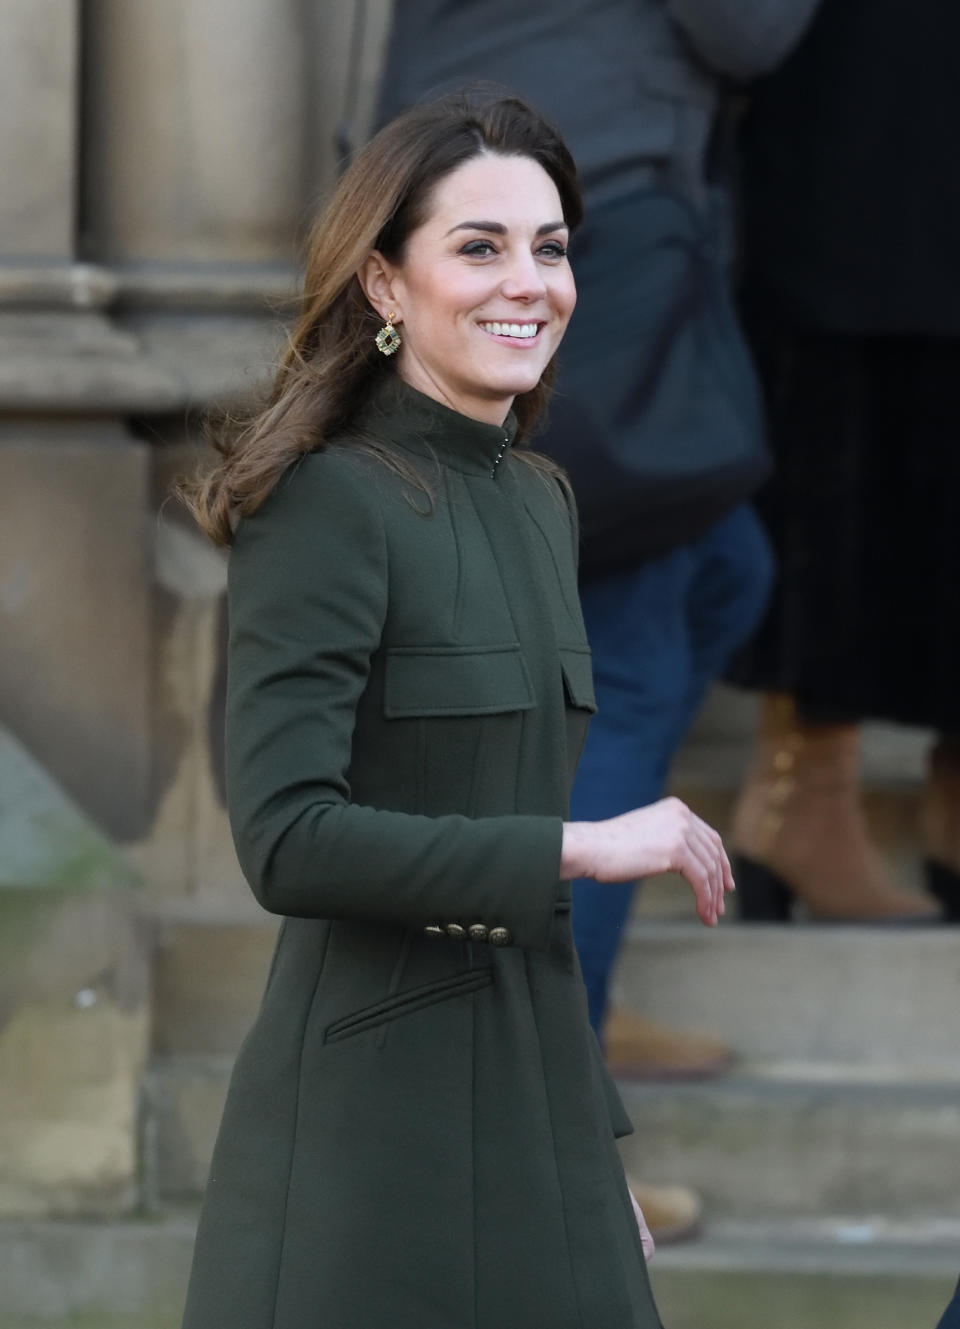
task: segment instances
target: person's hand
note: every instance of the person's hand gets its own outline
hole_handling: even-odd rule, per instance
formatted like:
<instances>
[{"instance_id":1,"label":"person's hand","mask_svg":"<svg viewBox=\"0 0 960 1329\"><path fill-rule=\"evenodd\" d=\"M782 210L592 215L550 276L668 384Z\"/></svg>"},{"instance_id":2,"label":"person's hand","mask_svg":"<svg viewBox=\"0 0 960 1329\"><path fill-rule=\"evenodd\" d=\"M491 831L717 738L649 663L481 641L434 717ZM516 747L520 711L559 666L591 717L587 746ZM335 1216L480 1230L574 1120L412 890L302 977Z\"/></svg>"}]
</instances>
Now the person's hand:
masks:
<instances>
[{"instance_id":1,"label":"person's hand","mask_svg":"<svg viewBox=\"0 0 960 1329\"><path fill-rule=\"evenodd\" d=\"M651 1259L656 1249L654 1240L648 1227L641 1209L631 1190L630 1197L639 1232L644 1255L647 1262Z\"/></svg>"},{"instance_id":2,"label":"person's hand","mask_svg":"<svg viewBox=\"0 0 960 1329\"><path fill-rule=\"evenodd\" d=\"M604 821L568 823L564 824L561 869L561 878L591 877L600 882L622 882L671 871L682 873L694 891L697 914L704 923L713 927L725 910L724 895L735 888L731 869L720 836L678 799L672 797Z\"/></svg>"}]
</instances>

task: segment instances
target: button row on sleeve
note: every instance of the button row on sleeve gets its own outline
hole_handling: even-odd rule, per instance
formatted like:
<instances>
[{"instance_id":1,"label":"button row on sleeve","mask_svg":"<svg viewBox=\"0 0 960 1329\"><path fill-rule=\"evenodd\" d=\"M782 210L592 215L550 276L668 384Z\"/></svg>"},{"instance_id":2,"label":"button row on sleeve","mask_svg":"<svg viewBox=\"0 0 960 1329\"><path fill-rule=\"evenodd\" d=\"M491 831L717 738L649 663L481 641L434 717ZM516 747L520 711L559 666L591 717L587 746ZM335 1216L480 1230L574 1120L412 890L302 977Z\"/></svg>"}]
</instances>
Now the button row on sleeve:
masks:
<instances>
[{"instance_id":1,"label":"button row on sleeve","mask_svg":"<svg viewBox=\"0 0 960 1329\"><path fill-rule=\"evenodd\" d=\"M488 942L496 946L506 946L512 943L512 935L508 928L499 926L488 929L483 923L475 923L466 928L457 923L448 923L445 927L437 924L426 926L423 933L430 937L447 937L454 940L468 939L475 942Z\"/></svg>"}]
</instances>

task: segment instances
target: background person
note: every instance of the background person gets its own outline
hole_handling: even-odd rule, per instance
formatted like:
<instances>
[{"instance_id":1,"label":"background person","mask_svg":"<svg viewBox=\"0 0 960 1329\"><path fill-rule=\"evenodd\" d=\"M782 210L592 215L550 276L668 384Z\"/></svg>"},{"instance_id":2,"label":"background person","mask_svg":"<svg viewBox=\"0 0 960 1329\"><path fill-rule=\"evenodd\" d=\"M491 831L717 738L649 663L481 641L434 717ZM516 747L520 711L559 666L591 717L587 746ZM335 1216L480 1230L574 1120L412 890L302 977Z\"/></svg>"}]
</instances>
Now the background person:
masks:
<instances>
[{"instance_id":1,"label":"background person","mask_svg":"<svg viewBox=\"0 0 960 1329\"><path fill-rule=\"evenodd\" d=\"M734 672L735 681L765 693L754 762L736 808L733 836L740 859L740 908L751 918L786 919L797 900L819 919L934 918L934 901L894 883L869 835L860 800L859 721L868 716L938 729L924 800L923 833L930 889L960 918L960 626L955 600L960 570L960 175L953 164L955 127L960 121L960 91L952 54L960 37L960 12L932 1L826 2L791 60L754 86L742 132L744 249L743 309L766 390L777 469L760 502L776 550L780 571L770 610Z\"/></svg>"},{"instance_id":2,"label":"background person","mask_svg":"<svg viewBox=\"0 0 960 1329\"><path fill-rule=\"evenodd\" d=\"M614 1138L632 1129L589 1030L570 926L569 878L588 874L606 882L676 867L691 879L701 920L715 925L732 880L719 837L674 799L597 823L566 821L569 786L593 704L588 653L576 594L573 508L555 467L527 451L524 439L544 399L543 374L564 332L576 295L565 248L582 212L572 159L553 129L515 99L476 105L454 98L413 111L386 128L348 169L311 238L301 315L264 410L223 447L223 464L190 492L195 512L214 539L231 543L226 789L240 862L260 903L285 917L261 1010L236 1063L203 1206L184 1328L297 1329L318 1317L356 1329L435 1329L468 1319L480 1329L658 1328L641 1245L647 1235L626 1186Z\"/></svg>"}]
</instances>

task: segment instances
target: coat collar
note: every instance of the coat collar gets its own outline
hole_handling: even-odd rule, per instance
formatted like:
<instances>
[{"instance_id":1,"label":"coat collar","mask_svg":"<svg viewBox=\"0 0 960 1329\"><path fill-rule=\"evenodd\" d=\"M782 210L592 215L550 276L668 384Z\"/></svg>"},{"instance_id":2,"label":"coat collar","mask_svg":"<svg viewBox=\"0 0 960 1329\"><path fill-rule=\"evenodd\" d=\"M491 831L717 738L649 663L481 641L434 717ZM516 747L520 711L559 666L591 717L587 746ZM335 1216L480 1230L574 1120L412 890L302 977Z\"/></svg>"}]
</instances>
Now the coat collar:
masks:
<instances>
[{"instance_id":1,"label":"coat collar","mask_svg":"<svg viewBox=\"0 0 960 1329\"><path fill-rule=\"evenodd\" d=\"M357 420L358 427L383 442L424 458L430 458L465 473L494 476L508 451L513 445L517 431L517 421L511 410L503 425L490 425L463 415L411 387L391 368L384 372Z\"/></svg>"}]
</instances>

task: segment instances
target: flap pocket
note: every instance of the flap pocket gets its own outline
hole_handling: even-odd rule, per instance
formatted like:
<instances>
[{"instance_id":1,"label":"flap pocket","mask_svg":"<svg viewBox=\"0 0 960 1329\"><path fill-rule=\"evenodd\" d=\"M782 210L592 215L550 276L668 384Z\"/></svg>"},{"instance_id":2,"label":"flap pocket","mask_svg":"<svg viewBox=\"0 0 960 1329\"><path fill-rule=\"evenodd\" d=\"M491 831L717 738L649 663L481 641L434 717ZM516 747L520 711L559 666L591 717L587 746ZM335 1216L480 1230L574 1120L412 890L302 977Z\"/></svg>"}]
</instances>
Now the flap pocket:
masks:
<instances>
[{"instance_id":1,"label":"flap pocket","mask_svg":"<svg viewBox=\"0 0 960 1329\"><path fill-rule=\"evenodd\" d=\"M492 967L484 966L444 978L416 988L400 992L333 1022L325 1030L324 1043L335 1042L380 1027L386 1023L458 996L475 992L493 984Z\"/></svg>"},{"instance_id":2,"label":"flap pocket","mask_svg":"<svg viewBox=\"0 0 960 1329\"><path fill-rule=\"evenodd\" d=\"M572 705L593 712L597 710L594 691L590 647L585 646L561 646L559 650L564 681L568 699Z\"/></svg>"},{"instance_id":3,"label":"flap pocket","mask_svg":"<svg viewBox=\"0 0 960 1329\"><path fill-rule=\"evenodd\" d=\"M395 647L386 649L384 713L389 718L493 714L530 709L534 704L534 695L521 649L518 643L481 647Z\"/></svg>"}]
</instances>

